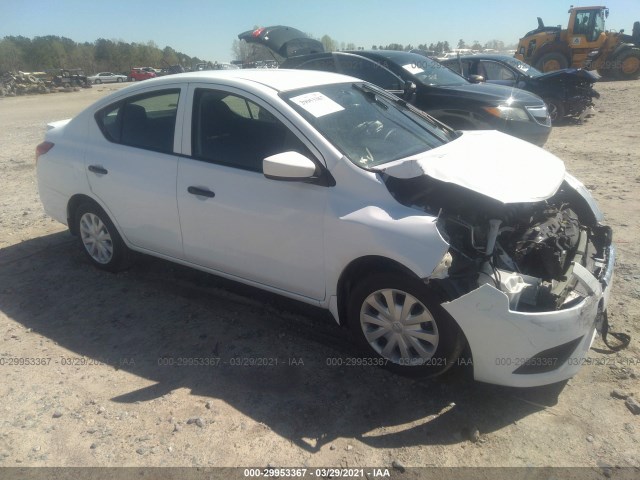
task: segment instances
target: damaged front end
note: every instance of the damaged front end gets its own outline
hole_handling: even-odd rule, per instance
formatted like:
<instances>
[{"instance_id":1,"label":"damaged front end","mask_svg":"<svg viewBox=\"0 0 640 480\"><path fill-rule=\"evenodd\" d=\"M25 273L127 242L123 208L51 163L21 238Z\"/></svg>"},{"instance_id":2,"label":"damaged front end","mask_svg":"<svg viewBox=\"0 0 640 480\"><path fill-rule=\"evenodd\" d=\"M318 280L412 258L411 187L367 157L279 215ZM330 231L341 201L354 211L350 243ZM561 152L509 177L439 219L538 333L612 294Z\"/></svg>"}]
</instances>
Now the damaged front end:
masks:
<instances>
[{"instance_id":1,"label":"damaged front end","mask_svg":"<svg viewBox=\"0 0 640 480\"><path fill-rule=\"evenodd\" d=\"M601 224L602 216L589 193L577 180L568 175L554 194L547 199L529 202L505 203L472 190L424 175L411 178L383 177L388 189L399 202L437 217L437 228L449 245L446 273L440 268L437 274L425 280L445 293L450 300L442 305L464 330L472 353L475 379L512 386L535 386L568 379L577 372L594 338L597 325L606 310L615 256L610 228Z\"/></svg>"},{"instance_id":2,"label":"damaged front end","mask_svg":"<svg viewBox=\"0 0 640 480\"><path fill-rule=\"evenodd\" d=\"M594 99L600 97L599 93L594 89L594 84L599 80L600 76L593 72L583 69L576 69L570 68L547 73L534 79L539 85L542 90L546 87L562 93L561 97L564 101L565 115L583 118L588 109L594 106Z\"/></svg>"}]
</instances>

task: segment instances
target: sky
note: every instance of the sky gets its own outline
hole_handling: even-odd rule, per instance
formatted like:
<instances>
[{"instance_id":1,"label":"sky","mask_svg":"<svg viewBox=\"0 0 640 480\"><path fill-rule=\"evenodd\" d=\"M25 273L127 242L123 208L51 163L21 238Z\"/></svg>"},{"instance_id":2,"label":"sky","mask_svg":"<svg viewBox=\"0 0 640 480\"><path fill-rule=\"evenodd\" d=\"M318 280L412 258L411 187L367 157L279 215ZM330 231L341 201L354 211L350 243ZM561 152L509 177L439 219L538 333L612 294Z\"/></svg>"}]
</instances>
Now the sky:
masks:
<instances>
[{"instance_id":1,"label":"sky","mask_svg":"<svg viewBox=\"0 0 640 480\"><path fill-rule=\"evenodd\" d=\"M0 0L0 38L11 35L29 37L50 35L63 36L78 42L93 42L99 38L139 43L154 42L161 48L169 46L180 52L206 60L223 62L232 60L231 45L239 33L257 26L288 25L319 38L326 34L338 42L353 43L358 47L396 43L417 45L447 40L453 49L461 38L469 44L476 40L483 44L492 39L502 40L506 44L514 44L528 31L537 27L536 17L541 16L546 25L567 25L569 3L556 0L519 1L515 0L457 0L453 1L415 0L243 0L28 0ZM633 22L640 19L640 0L610 0L604 4L611 10L605 26L609 29L631 31ZM576 2L575 6L597 5L597 2Z\"/></svg>"}]
</instances>

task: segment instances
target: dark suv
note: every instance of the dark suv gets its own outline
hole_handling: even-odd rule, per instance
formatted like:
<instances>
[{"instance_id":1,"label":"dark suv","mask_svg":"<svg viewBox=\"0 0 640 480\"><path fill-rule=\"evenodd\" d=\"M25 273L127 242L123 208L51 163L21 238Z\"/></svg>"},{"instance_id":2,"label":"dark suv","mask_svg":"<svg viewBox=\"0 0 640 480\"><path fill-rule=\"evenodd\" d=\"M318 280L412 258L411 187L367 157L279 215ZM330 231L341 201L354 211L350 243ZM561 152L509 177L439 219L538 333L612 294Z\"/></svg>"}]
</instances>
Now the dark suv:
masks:
<instances>
[{"instance_id":1,"label":"dark suv","mask_svg":"<svg viewBox=\"0 0 640 480\"><path fill-rule=\"evenodd\" d=\"M551 122L545 103L537 96L519 89L483 83L473 83L430 58L414 53L384 50L335 52L325 52L321 43L290 27L275 26L242 33L238 37L248 42L262 44L284 59L279 68L306 69L336 72L356 77L377 85L403 98L447 125L460 130L496 129L542 146L546 142L551 130Z\"/></svg>"}]
</instances>

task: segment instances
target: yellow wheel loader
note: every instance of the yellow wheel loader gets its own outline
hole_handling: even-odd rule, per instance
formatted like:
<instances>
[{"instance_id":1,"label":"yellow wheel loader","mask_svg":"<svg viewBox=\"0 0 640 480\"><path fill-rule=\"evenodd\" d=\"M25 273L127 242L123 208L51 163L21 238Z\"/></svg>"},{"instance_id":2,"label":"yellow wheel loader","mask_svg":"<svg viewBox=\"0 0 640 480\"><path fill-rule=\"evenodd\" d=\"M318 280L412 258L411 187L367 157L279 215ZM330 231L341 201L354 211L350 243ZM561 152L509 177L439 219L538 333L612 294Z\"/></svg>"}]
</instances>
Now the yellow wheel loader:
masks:
<instances>
[{"instance_id":1,"label":"yellow wheel loader","mask_svg":"<svg viewBox=\"0 0 640 480\"><path fill-rule=\"evenodd\" d=\"M576 7L569 8L569 20L567 28L545 26L542 19L538 16L538 28L529 32L520 40L515 57L544 72L571 67L597 70L602 76L624 80L638 78L640 74L640 22L636 21L633 26L632 35L626 35L623 30L617 32L605 30L605 20L608 16L610 10L604 6Z\"/></svg>"}]
</instances>

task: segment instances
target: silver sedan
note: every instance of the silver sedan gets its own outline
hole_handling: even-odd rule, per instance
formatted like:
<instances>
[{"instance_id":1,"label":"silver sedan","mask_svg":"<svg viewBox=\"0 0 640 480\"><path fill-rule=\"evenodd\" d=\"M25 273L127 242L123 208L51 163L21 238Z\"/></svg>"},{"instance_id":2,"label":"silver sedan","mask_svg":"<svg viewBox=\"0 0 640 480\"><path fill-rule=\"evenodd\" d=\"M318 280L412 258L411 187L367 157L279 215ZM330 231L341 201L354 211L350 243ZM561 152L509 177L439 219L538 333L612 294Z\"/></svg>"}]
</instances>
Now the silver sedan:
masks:
<instances>
[{"instance_id":1,"label":"silver sedan","mask_svg":"<svg viewBox=\"0 0 640 480\"><path fill-rule=\"evenodd\" d=\"M94 84L109 83L118 83L127 81L127 76L125 75L115 74L111 72L100 72L95 75L87 77L89 81Z\"/></svg>"}]
</instances>

